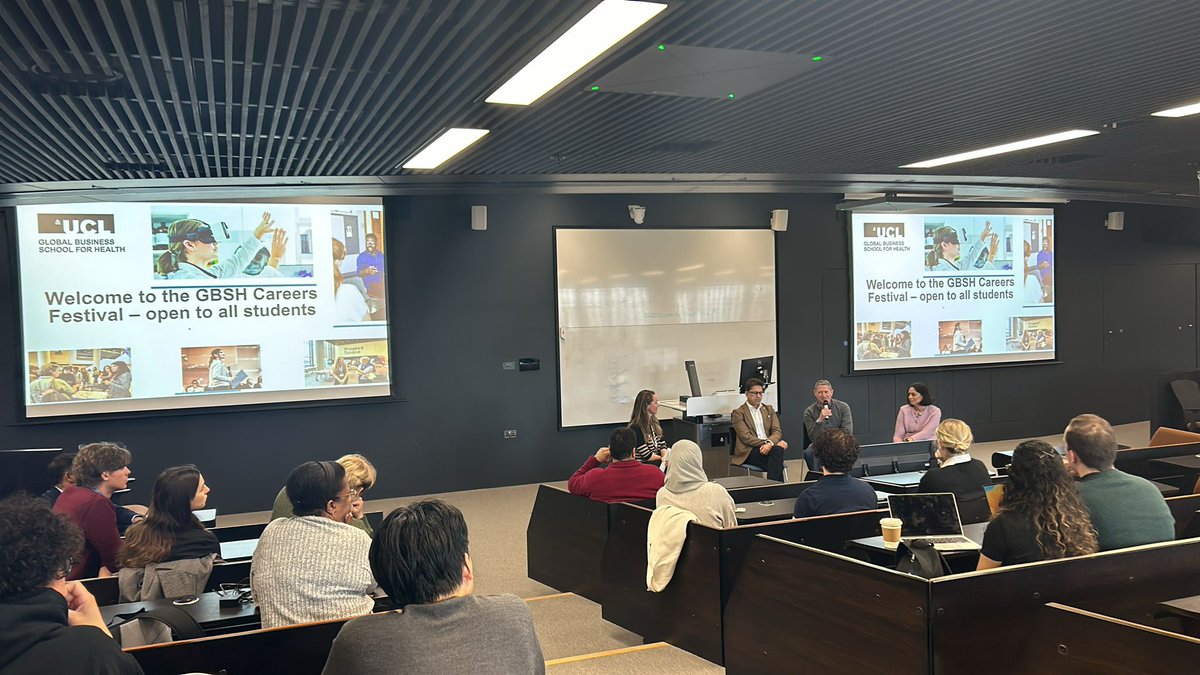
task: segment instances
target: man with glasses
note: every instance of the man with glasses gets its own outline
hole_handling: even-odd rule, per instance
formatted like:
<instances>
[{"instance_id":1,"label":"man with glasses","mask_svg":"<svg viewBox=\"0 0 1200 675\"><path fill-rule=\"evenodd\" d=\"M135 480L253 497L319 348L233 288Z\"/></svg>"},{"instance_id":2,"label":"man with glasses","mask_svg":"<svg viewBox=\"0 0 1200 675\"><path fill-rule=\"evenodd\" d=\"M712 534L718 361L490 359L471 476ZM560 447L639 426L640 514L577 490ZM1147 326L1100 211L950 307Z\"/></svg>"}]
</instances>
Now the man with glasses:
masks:
<instances>
[{"instance_id":1,"label":"man with glasses","mask_svg":"<svg viewBox=\"0 0 1200 675\"><path fill-rule=\"evenodd\" d=\"M294 515L270 522L260 538L251 563L250 585L265 628L363 615L373 611L374 601L370 594L377 587L368 560L371 538L364 532L349 525L358 495L349 485L345 468L336 461L305 462L290 473L285 490Z\"/></svg>"},{"instance_id":2,"label":"man with glasses","mask_svg":"<svg viewBox=\"0 0 1200 675\"><path fill-rule=\"evenodd\" d=\"M778 416L771 406L761 403L766 383L756 378L750 378L745 384L746 403L731 412L732 429L734 433L733 464L765 468L768 480L785 481L784 468L785 452L789 444L783 440Z\"/></svg>"}]
</instances>

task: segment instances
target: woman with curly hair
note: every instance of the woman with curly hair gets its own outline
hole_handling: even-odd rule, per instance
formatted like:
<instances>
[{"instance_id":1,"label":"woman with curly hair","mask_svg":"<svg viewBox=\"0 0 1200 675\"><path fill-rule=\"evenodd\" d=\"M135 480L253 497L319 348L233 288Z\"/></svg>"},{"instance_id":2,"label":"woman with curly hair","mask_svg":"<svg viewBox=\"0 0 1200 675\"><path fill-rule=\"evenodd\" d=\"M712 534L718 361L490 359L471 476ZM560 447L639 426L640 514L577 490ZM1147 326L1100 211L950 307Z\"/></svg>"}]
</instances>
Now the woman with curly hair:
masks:
<instances>
[{"instance_id":1,"label":"woman with curly hair","mask_svg":"<svg viewBox=\"0 0 1200 675\"><path fill-rule=\"evenodd\" d=\"M1031 440L1019 444L1014 451L1013 460L998 512L986 530L977 569L984 570L1000 566L1089 554L1098 551L1098 541L1087 510L1078 494L1073 480L1065 468L1060 455L1046 442Z\"/></svg>"},{"instance_id":2,"label":"woman with curly hair","mask_svg":"<svg viewBox=\"0 0 1200 675\"><path fill-rule=\"evenodd\" d=\"M122 601L140 601L202 593L211 571L213 560L221 553L218 539L200 523L192 511L204 508L210 490L198 469L193 464L167 468L157 478L154 485L151 504L144 520L130 527L125 538L124 548L118 558Z\"/></svg>"}]
</instances>

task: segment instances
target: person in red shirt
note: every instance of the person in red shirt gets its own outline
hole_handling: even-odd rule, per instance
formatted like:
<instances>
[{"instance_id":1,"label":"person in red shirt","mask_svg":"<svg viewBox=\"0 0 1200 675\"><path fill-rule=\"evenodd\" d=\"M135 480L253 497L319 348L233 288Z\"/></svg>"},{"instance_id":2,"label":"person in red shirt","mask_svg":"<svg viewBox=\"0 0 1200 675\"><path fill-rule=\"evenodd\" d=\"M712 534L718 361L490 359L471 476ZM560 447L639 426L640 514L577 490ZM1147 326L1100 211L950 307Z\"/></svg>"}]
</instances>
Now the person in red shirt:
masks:
<instances>
[{"instance_id":1,"label":"person in red shirt","mask_svg":"<svg viewBox=\"0 0 1200 675\"><path fill-rule=\"evenodd\" d=\"M113 493L126 488L129 481L131 453L118 443L98 442L81 446L72 464L71 472L77 485L66 488L55 503L53 511L67 515L84 534L84 545L67 578L76 579L113 575L118 568L117 558L122 544L117 528L116 509L111 500Z\"/></svg>"},{"instance_id":2,"label":"person in red shirt","mask_svg":"<svg viewBox=\"0 0 1200 675\"><path fill-rule=\"evenodd\" d=\"M648 464L643 464L633 457L637 434L628 427L619 427L612 432L609 446L600 448L594 456L590 456L568 481L569 493L587 497L592 500L611 503L654 499L658 490L664 483L664 473L658 468ZM606 469L601 465L611 460L611 464Z\"/></svg>"}]
</instances>

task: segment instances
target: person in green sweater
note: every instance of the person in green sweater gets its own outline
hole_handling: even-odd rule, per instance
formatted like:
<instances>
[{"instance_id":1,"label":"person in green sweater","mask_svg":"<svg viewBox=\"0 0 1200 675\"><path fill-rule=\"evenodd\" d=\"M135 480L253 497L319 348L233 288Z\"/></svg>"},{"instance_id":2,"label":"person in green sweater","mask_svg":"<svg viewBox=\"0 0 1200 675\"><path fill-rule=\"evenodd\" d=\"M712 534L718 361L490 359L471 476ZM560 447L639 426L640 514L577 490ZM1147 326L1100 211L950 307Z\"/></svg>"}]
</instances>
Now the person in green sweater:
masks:
<instances>
[{"instance_id":1,"label":"person in green sweater","mask_svg":"<svg viewBox=\"0 0 1200 675\"><path fill-rule=\"evenodd\" d=\"M364 506L363 493L375 484L377 476L376 468L366 458L359 454L346 454L336 461L344 467L351 495L352 520L349 524L360 529L373 536L372 528L364 517ZM271 517L271 521L294 516L293 506L287 495L285 487L280 490L274 502Z\"/></svg>"},{"instance_id":2,"label":"person in green sweater","mask_svg":"<svg viewBox=\"0 0 1200 675\"><path fill-rule=\"evenodd\" d=\"M1174 520L1159 490L1146 479L1128 474L1114 468L1118 446L1112 426L1100 416L1084 413L1072 419L1064 431L1067 468L1077 479L1078 492L1089 512L1098 537L1099 549L1102 551L1174 540Z\"/></svg>"}]
</instances>

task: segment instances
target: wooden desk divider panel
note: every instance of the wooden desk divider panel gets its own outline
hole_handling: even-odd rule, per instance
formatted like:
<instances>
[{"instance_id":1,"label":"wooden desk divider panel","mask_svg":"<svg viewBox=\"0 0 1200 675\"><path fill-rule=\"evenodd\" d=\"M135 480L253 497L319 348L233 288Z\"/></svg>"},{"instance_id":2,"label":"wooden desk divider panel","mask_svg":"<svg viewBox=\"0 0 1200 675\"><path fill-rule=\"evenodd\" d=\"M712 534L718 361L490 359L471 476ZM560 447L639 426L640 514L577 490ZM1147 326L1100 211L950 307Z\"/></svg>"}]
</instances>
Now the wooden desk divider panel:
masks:
<instances>
[{"instance_id":1,"label":"wooden desk divider panel","mask_svg":"<svg viewBox=\"0 0 1200 675\"><path fill-rule=\"evenodd\" d=\"M1147 477L1146 464L1149 460L1154 459L1200 454L1200 442L1196 443L1185 443L1152 447L1134 448L1117 451L1114 467L1126 473Z\"/></svg>"},{"instance_id":2,"label":"wooden desk divider panel","mask_svg":"<svg viewBox=\"0 0 1200 675\"><path fill-rule=\"evenodd\" d=\"M938 578L930 581L930 645L934 673L1012 673L1011 662L1004 659L980 658L1004 646L1024 645L1034 638L1035 619L1044 603L1057 602L1146 625L1153 625L1154 604L1162 600L1200 594L1200 538L1130 548L1061 560L1047 561Z\"/></svg>"},{"instance_id":3,"label":"wooden desk divider panel","mask_svg":"<svg viewBox=\"0 0 1200 675\"><path fill-rule=\"evenodd\" d=\"M930 672L928 645L928 581L829 552L759 534L749 545L743 570L726 607L724 626L726 672L730 675L773 673L851 673L926 674Z\"/></svg>"},{"instance_id":4,"label":"wooden desk divider panel","mask_svg":"<svg viewBox=\"0 0 1200 675\"><path fill-rule=\"evenodd\" d=\"M1049 603L1039 610L1037 627L1023 652L1023 661L1009 672L1054 673L1058 675L1127 675L1133 673L1195 673L1200 665L1200 639L1165 631L1056 603Z\"/></svg>"},{"instance_id":5,"label":"wooden desk divider panel","mask_svg":"<svg viewBox=\"0 0 1200 675\"><path fill-rule=\"evenodd\" d=\"M601 583L601 561L608 535L610 505L571 494L563 489L546 485L540 485L527 529L527 574L532 579L564 592L572 592L600 603Z\"/></svg>"},{"instance_id":6,"label":"wooden desk divider panel","mask_svg":"<svg viewBox=\"0 0 1200 675\"><path fill-rule=\"evenodd\" d=\"M1200 494L1194 494L1168 498L1165 500L1175 520L1175 527L1176 539L1184 539L1184 534L1196 511L1200 509Z\"/></svg>"},{"instance_id":7,"label":"wooden desk divider panel","mask_svg":"<svg viewBox=\"0 0 1200 675\"><path fill-rule=\"evenodd\" d=\"M763 533L791 541L801 541L840 552L846 540L879 534L878 521L886 512L872 511L761 523L720 530L691 523L672 581L662 593L650 593L645 588L646 556L646 533L652 510L625 503L614 509L602 566L603 589L602 614L604 619L640 635L648 642L664 641L718 664L723 663L724 609L738 579L748 549L756 534ZM799 578L793 578L793 588L802 583Z\"/></svg>"},{"instance_id":8,"label":"wooden desk divider panel","mask_svg":"<svg viewBox=\"0 0 1200 675\"><path fill-rule=\"evenodd\" d=\"M331 620L270 629L262 629L215 637L209 637L129 649L125 650L138 661L146 675L174 675L178 673L223 673L227 675L258 675L262 673L287 673L291 675L321 675L334 639L347 619Z\"/></svg>"}]
</instances>

